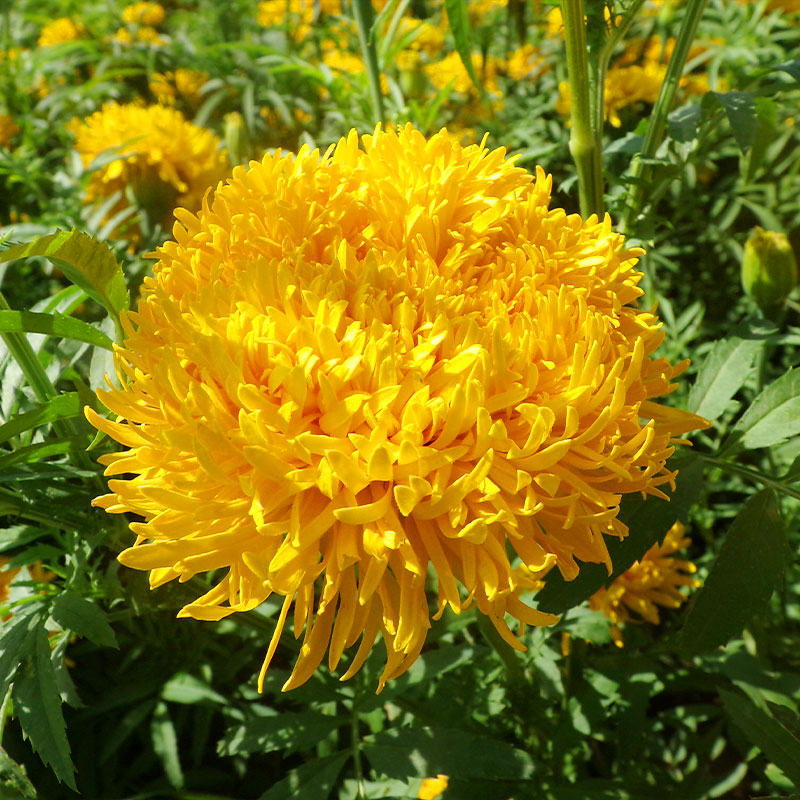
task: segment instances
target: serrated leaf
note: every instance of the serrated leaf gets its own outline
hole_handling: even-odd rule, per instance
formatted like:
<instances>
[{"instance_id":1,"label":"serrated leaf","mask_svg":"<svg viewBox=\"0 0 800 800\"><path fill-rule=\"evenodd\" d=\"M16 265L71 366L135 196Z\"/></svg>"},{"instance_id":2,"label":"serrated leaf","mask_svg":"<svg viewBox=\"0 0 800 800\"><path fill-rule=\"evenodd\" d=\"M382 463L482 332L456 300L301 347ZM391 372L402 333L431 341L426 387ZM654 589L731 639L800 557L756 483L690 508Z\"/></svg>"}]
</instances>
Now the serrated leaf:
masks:
<instances>
[{"instance_id":1,"label":"serrated leaf","mask_svg":"<svg viewBox=\"0 0 800 800\"><path fill-rule=\"evenodd\" d=\"M0 252L0 263L33 256L45 256L59 267L69 280L106 308L110 315L117 321L121 312L129 307L129 296L122 270L109 246L86 233L74 229L70 231L60 231L25 244L14 246Z\"/></svg>"},{"instance_id":2,"label":"serrated leaf","mask_svg":"<svg viewBox=\"0 0 800 800\"><path fill-rule=\"evenodd\" d=\"M59 395L27 412L15 415L10 421L0 426L0 442L4 442L24 432L45 424L60 420L82 416L83 406L77 392L67 392Z\"/></svg>"},{"instance_id":3,"label":"serrated leaf","mask_svg":"<svg viewBox=\"0 0 800 800\"><path fill-rule=\"evenodd\" d=\"M668 132L670 137L676 141L682 143L690 142L697 138L698 132L698 128L703 116L701 106L698 104L685 106L674 111L668 116Z\"/></svg>"},{"instance_id":4,"label":"serrated leaf","mask_svg":"<svg viewBox=\"0 0 800 800\"><path fill-rule=\"evenodd\" d=\"M471 33L466 0L445 0L445 8L449 25L454 39L455 48L458 53L470 79L485 101L486 95L484 87L480 84L472 63L472 54Z\"/></svg>"},{"instance_id":5,"label":"serrated leaf","mask_svg":"<svg viewBox=\"0 0 800 800\"><path fill-rule=\"evenodd\" d=\"M686 619L678 638L678 649L685 655L693 655L721 646L740 633L753 615L765 608L783 572L786 545L784 528L776 498L771 489L765 489L749 499L737 516L727 533L715 563L689 608Z\"/></svg>"},{"instance_id":6,"label":"serrated leaf","mask_svg":"<svg viewBox=\"0 0 800 800\"><path fill-rule=\"evenodd\" d=\"M747 152L754 142L758 122L754 97L748 93L739 91L719 92L712 91L706 94L722 108L728 118L734 137L743 153Z\"/></svg>"},{"instance_id":7,"label":"serrated leaf","mask_svg":"<svg viewBox=\"0 0 800 800\"><path fill-rule=\"evenodd\" d=\"M749 449L772 446L800 433L800 369L792 369L766 387L756 398L731 431L730 444L725 447Z\"/></svg>"},{"instance_id":8,"label":"serrated leaf","mask_svg":"<svg viewBox=\"0 0 800 800\"><path fill-rule=\"evenodd\" d=\"M757 97L755 101L756 122L752 145L747 157L745 180L749 182L753 181L758 170L762 164L768 147L774 139L778 125L777 104L768 97Z\"/></svg>"},{"instance_id":9,"label":"serrated leaf","mask_svg":"<svg viewBox=\"0 0 800 800\"><path fill-rule=\"evenodd\" d=\"M51 314L28 311L0 310L0 332L13 332L38 333L87 343L112 351L113 344L112 340L97 328L87 323L58 312Z\"/></svg>"},{"instance_id":10,"label":"serrated leaf","mask_svg":"<svg viewBox=\"0 0 800 800\"><path fill-rule=\"evenodd\" d=\"M463 779L519 780L528 778L533 774L534 764L529 754L505 742L465 730L445 728L416 727L387 729L377 734L365 737L362 749L374 769L393 778L406 778L411 775L435 775L440 773L458 776Z\"/></svg>"},{"instance_id":11,"label":"serrated leaf","mask_svg":"<svg viewBox=\"0 0 800 800\"><path fill-rule=\"evenodd\" d=\"M619 518L629 527L629 535L621 541L606 537L606 544L613 566L610 576L604 564L581 564L578 576L571 581L567 581L555 570L546 576L544 588L535 594L535 600L539 610L560 614L585 601L602 586L606 586L643 556L652 545L663 539L671 526L677 521L686 521L689 510L698 496L702 487L703 464L693 456L688 456L681 461L674 491L669 502L656 497L625 496L621 503Z\"/></svg>"},{"instance_id":12,"label":"serrated leaf","mask_svg":"<svg viewBox=\"0 0 800 800\"><path fill-rule=\"evenodd\" d=\"M36 790L30 782L23 768L12 759L8 755L4 749L0 746L0 794L0 800L37 800Z\"/></svg>"},{"instance_id":13,"label":"serrated leaf","mask_svg":"<svg viewBox=\"0 0 800 800\"><path fill-rule=\"evenodd\" d=\"M64 592L57 597L53 605L51 615L58 624L80 636L87 638L96 644L106 647L117 647L116 637L103 611L91 601L73 592Z\"/></svg>"},{"instance_id":14,"label":"serrated leaf","mask_svg":"<svg viewBox=\"0 0 800 800\"><path fill-rule=\"evenodd\" d=\"M800 786L800 742L780 722L739 693L720 689L719 694L725 709L731 720L766 757L775 763L796 786Z\"/></svg>"},{"instance_id":15,"label":"serrated leaf","mask_svg":"<svg viewBox=\"0 0 800 800\"><path fill-rule=\"evenodd\" d=\"M208 685L191 674L185 673L178 673L165 684L161 692L162 700L184 704L214 704L227 705L227 699L215 691Z\"/></svg>"},{"instance_id":16,"label":"serrated leaf","mask_svg":"<svg viewBox=\"0 0 800 800\"><path fill-rule=\"evenodd\" d=\"M4 698L21 662L28 657L33 646L34 641L31 635L32 621L31 616L18 613L0 627L0 699Z\"/></svg>"},{"instance_id":17,"label":"serrated leaf","mask_svg":"<svg viewBox=\"0 0 800 800\"><path fill-rule=\"evenodd\" d=\"M71 758L55 670L52 663L47 632L42 624L33 631L34 644L27 667L14 681L12 692L15 714L25 735L44 763L50 766L58 779L76 792L75 768Z\"/></svg>"},{"instance_id":18,"label":"serrated leaf","mask_svg":"<svg viewBox=\"0 0 800 800\"><path fill-rule=\"evenodd\" d=\"M715 342L711 351L704 361L689 395L686 409L711 421L716 420L724 412L730 401L746 380L751 370L756 355L765 345L764 340L736 336Z\"/></svg>"},{"instance_id":19,"label":"serrated leaf","mask_svg":"<svg viewBox=\"0 0 800 800\"><path fill-rule=\"evenodd\" d=\"M350 756L346 753L339 753L329 757L310 761L291 771L281 780L260 797L259 800L307 800L312 797L316 800L326 800L329 796L341 771Z\"/></svg>"},{"instance_id":20,"label":"serrated leaf","mask_svg":"<svg viewBox=\"0 0 800 800\"><path fill-rule=\"evenodd\" d=\"M282 713L274 716L256 717L247 720L230 728L218 744L219 755L227 756L243 753L281 751L292 752L313 746L343 724L340 718L333 716L326 716L314 711L303 711L292 713Z\"/></svg>"}]
</instances>

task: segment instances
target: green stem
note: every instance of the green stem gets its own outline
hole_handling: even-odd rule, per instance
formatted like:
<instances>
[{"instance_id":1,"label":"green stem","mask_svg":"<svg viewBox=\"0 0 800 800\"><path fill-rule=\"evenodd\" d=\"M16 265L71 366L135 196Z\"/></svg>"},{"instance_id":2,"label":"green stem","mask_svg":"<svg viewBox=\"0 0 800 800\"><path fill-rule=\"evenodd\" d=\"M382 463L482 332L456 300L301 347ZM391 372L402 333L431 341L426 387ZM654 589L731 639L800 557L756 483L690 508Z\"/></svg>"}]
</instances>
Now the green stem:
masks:
<instances>
[{"instance_id":1,"label":"green stem","mask_svg":"<svg viewBox=\"0 0 800 800\"><path fill-rule=\"evenodd\" d=\"M800 499L800 491L792 488L779 480L770 477L758 471L725 459L716 457L706 454L699 454L699 457L704 461L730 473L737 474L745 478L762 485L774 489L780 494L784 494L792 497L796 499Z\"/></svg>"},{"instance_id":2,"label":"green stem","mask_svg":"<svg viewBox=\"0 0 800 800\"><path fill-rule=\"evenodd\" d=\"M353 9L363 58L369 82L373 116L376 122L382 123L385 119L385 112L380 83L380 74L373 32L373 26L375 18L371 0L354 0Z\"/></svg>"},{"instance_id":3,"label":"green stem","mask_svg":"<svg viewBox=\"0 0 800 800\"><path fill-rule=\"evenodd\" d=\"M601 157L602 149L601 131L596 124L597 92L591 93L586 32L583 0L563 0L561 7L565 29L567 64L571 103L571 130L569 148L578 172L579 198L581 215L585 218L593 214L602 216L604 209L602 167ZM599 108L602 115L602 100ZM599 90L602 98L602 86Z\"/></svg>"},{"instance_id":4,"label":"green stem","mask_svg":"<svg viewBox=\"0 0 800 800\"><path fill-rule=\"evenodd\" d=\"M637 222L641 213L653 167L645 162L653 158L663 140L668 116L672 108L678 87L699 22L708 0L687 0L685 11L672 56L669 62L665 78L651 116L641 153L634 161L632 169L632 183L631 198L621 226L624 233Z\"/></svg>"}]
</instances>

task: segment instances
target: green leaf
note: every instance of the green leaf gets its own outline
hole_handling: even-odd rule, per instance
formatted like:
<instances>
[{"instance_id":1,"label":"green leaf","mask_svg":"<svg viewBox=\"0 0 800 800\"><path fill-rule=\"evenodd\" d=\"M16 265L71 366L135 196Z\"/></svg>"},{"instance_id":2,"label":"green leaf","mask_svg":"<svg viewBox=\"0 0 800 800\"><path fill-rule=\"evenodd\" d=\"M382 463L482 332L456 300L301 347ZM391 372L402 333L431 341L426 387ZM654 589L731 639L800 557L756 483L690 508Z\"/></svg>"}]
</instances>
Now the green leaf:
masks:
<instances>
[{"instance_id":1,"label":"green leaf","mask_svg":"<svg viewBox=\"0 0 800 800\"><path fill-rule=\"evenodd\" d=\"M339 717L323 715L314 711L303 711L293 713L285 712L274 716L256 717L247 720L230 728L218 744L219 755L228 756L242 753L267 752L281 750L292 752L311 747L344 724Z\"/></svg>"},{"instance_id":2,"label":"green leaf","mask_svg":"<svg viewBox=\"0 0 800 800\"><path fill-rule=\"evenodd\" d=\"M46 402L40 404L29 411L15 416L8 422L0 426L0 444L24 432L48 423L60 420L82 416L83 412L83 405L77 392L67 392L59 395Z\"/></svg>"},{"instance_id":3,"label":"green leaf","mask_svg":"<svg viewBox=\"0 0 800 800\"><path fill-rule=\"evenodd\" d=\"M151 721L151 737L154 751L161 761L168 781L173 788L178 789L182 788L184 784L184 777L180 762L176 731L165 702L161 702L156 705Z\"/></svg>"},{"instance_id":4,"label":"green leaf","mask_svg":"<svg viewBox=\"0 0 800 800\"><path fill-rule=\"evenodd\" d=\"M349 757L349 753L339 753L325 758L309 761L297 768L289 771L285 778L277 783L261 796L258 800L308 800L312 798L316 800L326 800L329 796L342 769Z\"/></svg>"},{"instance_id":5,"label":"green leaf","mask_svg":"<svg viewBox=\"0 0 800 800\"><path fill-rule=\"evenodd\" d=\"M0 332L14 332L39 333L88 343L112 351L113 341L97 328L87 323L58 312L52 314L28 311L0 310Z\"/></svg>"},{"instance_id":6,"label":"green leaf","mask_svg":"<svg viewBox=\"0 0 800 800\"><path fill-rule=\"evenodd\" d=\"M794 59L796 60L789 61L779 65L774 68L775 71L783 71L790 75L800 84L800 59Z\"/></svg>"},{"instance_id":7,"label":"green leaf","mask_svg":"<svg viewBox=\"0 0 800 800\"><path fill-rule=\"evenodd\" d=\"M5 697L9 687L20 664L29 654L33 646L34 639L31 635L32 619L29 614L17 613L7 622L0 625L0 700Z\"/></svg>"},{"instance_id":8,"label":"green leaf","mask_svg":"<svg viewBox=\"0 0 800 800\"><path fill-rule=\"evenodd\" d=\"M485 103L486 100L485 89L480 83L474 69L472 61L472 54L471 33L466 0L445 0L445 8L450 28L453 34L455 47L472 82L479 92Z\"/></svg>"},{"instance_id":9,"label":"green leaf","mask_svg":"<svg viewBox=\"0 0 800 800\"><path fill-rule=\"evenodd\" d=\"M690 142L697 138L698 132L698 128L702 119L702 107L698 104L685 106L674 111L668 116L668 128L669 136L677 142L684 143Z\"/></svg>"},{"instance_id":10,"label":"green leaf","mask_svg":"<svg viewBox=\"0 0 800 800\"><path fill-rule=\"evenodd\" d=\"M776 764L796 786L800 786L800 742L785 726L764 710L758 707L747 698L736 692L720 689L719 694L725 709L733 723L744 733L747 738L763 752L765 756Z\"/></svg>"},{"instance_id":11,"label":"green leaf","mask_svg":"<svg viewBox=\"0 0 800 800\"><path fill-rule=\"evenodd\" d=\"M777 104L768 97L759 97L755 99L756 122L752 145L747 156L745 179L748 183L753 181L758 170L762 164L768 147L774 140L778 125Z\"/></svg>"},{"instance_id":12,"label":"green leaf","mask_svg":"<svg viewBox=\"0 0 800 800\"><path fill-rule=\"evenodd\" d=\"M213 704L228 705L228 700L216 692L204 682L189 673L178 673L164 685L161 695L163 700L184 704Z\"/></svg>"},{"instance_id":13,"label":"green leaf","mask_svg":"<svg viewBox=\"0 0 800 800\"><path fill-rule=\"evenodd\" d=\"M704 97L703 103L715 103L722 108L728 118L734 137L743 153L751 147L755 139L758 122L754 97L749 93L738 91L720 92L710 91Z\"/></svg>"},{"instance_id":14,"label":"green leaf","mask_svg":"<svg viewBox=\"0 0 800 800\"><path fill-rule=\"evenodd\" d=\"M659 498L627 495L621 501L620 518L629 528L629 535L621 541L606 537L606 543L613 566L610 576L604 564L582 564L578 575L573 581L567 581L555 570L548 574L544 588L535 594L535 599L540 610L556 614L560 614L585 601L600 588L609 584L644 555L651 546L664 538L667 532L676 521L684 522L702 487L703 463L690 454L672 466L679 468L675 489L669 502Z\"/></svg>"},{"instance_id":15,"label":"green leaf","mask_svg":"<svg viewBox=\"0 0 800 800\"><path fill-rule=\"evenodd\" d=\"M724 450L744 448L749 449L772 446L800 433L800 369L792 369L766 387L756 398L731 431L730 443L725 445Z\"/></svg>"},{"instance_id":16,"label":"green leaf","mask_svg":"<svg viewBox=\"0 0 800 800\"><path fill-rule=\"evenodd\" d=\"M37 239L32 242L11 247L0 253L0 263L33 256L44 256L58 266L72 283L85 291L87 295L105 307L117 324L119 333L119 314L129 307L130 300L122 269L108 245L83 232L74 229L70 231L60 231Z\"/></svg>"},{"instance_id":17,"label":"green leaf","mask_svg":"<svg viewBox=\"0 0 800 800\"><path fill-rule=\"evenodd\" d=\"M678 649L687 656L703 652L725 644L731 638L739 634L753 615L765 608L783 571L786 544L784 528L775 496L771 489L765 489L750 498L739 513L728 531L716 561L701 588L690 605L685 623L678 636Z\"/></svg>"},{"instance_id":18,"label":"green leaf","mask_svg":"<svg viewBox=\"0 0 800 800\"><path fill-rule=\"evenodd\" d=\"M422 776L440 774L457 775L462 779L520 780L530 777L535 769L529 754L504 742L461 729L416 727L412 728L392 728L364 738L362 749L374 769L393 778L403 779L413 775Z\"/></svg>"},{"instance_id":19,"label":"green leaf","mask_svg":"<svg viewBox=\"0 0 800 800\"><path fill-rule=\"evenodd\" d=\"M51 615L58 624L80 636L87 638L96 644L106 647L117 647L116 637L103 611L91 601L73 592L64 592L58 596L53 605Z\"/></svg>"},{"instance_id":20,"label":"green leaf","mask_svg":"<svg viewBox=\"0 0 800 800\"><path fill-rule=\"evenodd\" d=\"M751 370L756 355L765 345L764 339L749 337L744 334L717 341L703 363L688 398L687 405L688 410L712 421L718 419L725 410L730 401L746 380Z\"/></svg>"},{"instance_id":21,"label":"green leaf","mask_svg":"<svg viewBox=\"0 0 800 800\"><path fill-rule=\"evenodd\" d=\"M23 732L43 762L51 767L57 778L75 791L75 768L71 758L55 670L52 663L48 637L44 625L40 624L34 632L34 646L26 669L13 683L12 694L15 715L19 721Z\"/></svg>"},{"instance_id":22,"label":"green leaf","mask_svg":"<svg viewBox=\"0 0 800 800\"><path fill-rule=\"evenodd\" d=\"M36 790L30 782L23 768L7 755L4 749L0 746L0 800L37 800Z\"/></svg>"}]
</instances>

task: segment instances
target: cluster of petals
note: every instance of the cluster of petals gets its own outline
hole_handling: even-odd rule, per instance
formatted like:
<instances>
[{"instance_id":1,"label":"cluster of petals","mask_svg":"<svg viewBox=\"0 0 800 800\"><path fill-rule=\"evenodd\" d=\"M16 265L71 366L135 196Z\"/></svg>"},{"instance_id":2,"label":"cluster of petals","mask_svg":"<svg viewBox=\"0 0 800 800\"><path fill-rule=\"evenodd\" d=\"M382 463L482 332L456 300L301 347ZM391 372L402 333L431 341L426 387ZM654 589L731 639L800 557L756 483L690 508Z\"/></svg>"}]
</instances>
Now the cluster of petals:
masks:
<instances>
[{"instance_id":1,"label":"cluster of petals","mask_svg":"<svg viewBox=\"0 0 800 800\"><path fill-rule=\"evenodd\" d=\"M76 150L80 154L84 167L89 167L101 154L113 156L102 167L93 171L87 189L87 202L94 202L117 195L118 200L108 216L121 212L130 205L130 192L147 211L155 210L156 220L169 227L173 222L172 211L177 206L195 211L200 208L204 194L226 176L229 171L226 155L219 140L213 133L186 120L178 110L160 105L123 104L109 102L85 120L74 119L69 126L76 139Z\"/></svg>"},{"instance_id":2,"label":"cluster of petals","mask_svg":"<svg viewBox=\"0 0 800 800\"><path fill-rule=\"evenodd\" d=\"M590 599L590 607L594 610L603 612L612 622L611 633L616 645L623 646L621 629L625 623L640 619L655 625L660 623L659 607L677 609L688 598L681 588L695 588L701 584L694 576L697 567L691 562L677 558L673 555L691 545L691 539L685 535L685 526L677 521L670 529L661 544L657 543L650 548L641 560L636 562L607 588L600 589Z\"/></svg>"},{"instance_id":3,"label":"cluster of petals","mask_svg":"<svg viewBox=\"0 0 800 800\"><path fill-rule=\"evenodd\" d=\"M652 355L664 336L653 313L638 308L637 250L628 250L608 219L582 218L549 207L552 180L539 168L534 176L485 144L462 147L445 129L428 139L409 126L361 137L353 131L323 154L304 148L296 155L276 152L235 171L197 216L179 211L173 240L164 245L116 356L121 387L98 392L117 420L87 412L92 423L128 449L103 456L110 492L94 501L111 513L136 512L136 543L119 556L123 565L149 571L152 586L214 570L211 590L184 607L179 615L211 620L255 608L274 593L282 603L261 676L262 680L291 610L295 637L305 636L286 689L306 681L327 653L331 670L359 640L343 679L358 670L380 634L388 657L379 685L405 671L421 651L433 616L476 606L511 645L523 649L507 620L524 627L556 621L522 601L551 566L573 579L581 562L611 563L604 538L628 533L617 512L624 493L662 494L675 477L665 464L681 434L704 424L698 417L653 402L674 388L672 380L684 367ZM430 578L438 598L425 592Z\"/></svg>"}]
</instances>

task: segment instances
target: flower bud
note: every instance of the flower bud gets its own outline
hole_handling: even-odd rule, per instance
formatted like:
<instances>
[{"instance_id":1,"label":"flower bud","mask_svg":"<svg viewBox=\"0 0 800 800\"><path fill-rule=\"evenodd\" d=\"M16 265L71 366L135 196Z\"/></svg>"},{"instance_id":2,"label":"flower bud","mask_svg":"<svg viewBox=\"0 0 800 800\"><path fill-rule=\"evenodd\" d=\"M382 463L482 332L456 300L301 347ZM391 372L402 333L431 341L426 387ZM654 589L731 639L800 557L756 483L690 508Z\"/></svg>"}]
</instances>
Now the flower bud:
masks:
<instances>
[{"instance_id":1,"label":"flower bud","mask_svg":"<svg viewBox=\"0 0 800 800\"><path fill-rule=\"evenodd\" d=\"M244 164L249 157L250 143L248 130L244 120L241 114L237 112L230 112L224 116L224 139L231 163L234 166Z\"/></svg>"},{"instance_id":2,"label":"flower bud","mask_svg":"<svg viewBox=\"0 0 800 800\"><path fill-rule=\"evenodd\" d=\"M787 297L797 284L797 265L794 253L786 235L782 233L764 230L760 227L756 227L753 233L746 242L742 267L742 284L747 295L754 301L765 316L769 317L779 311Z\"/></svg>"}]
</instances>

